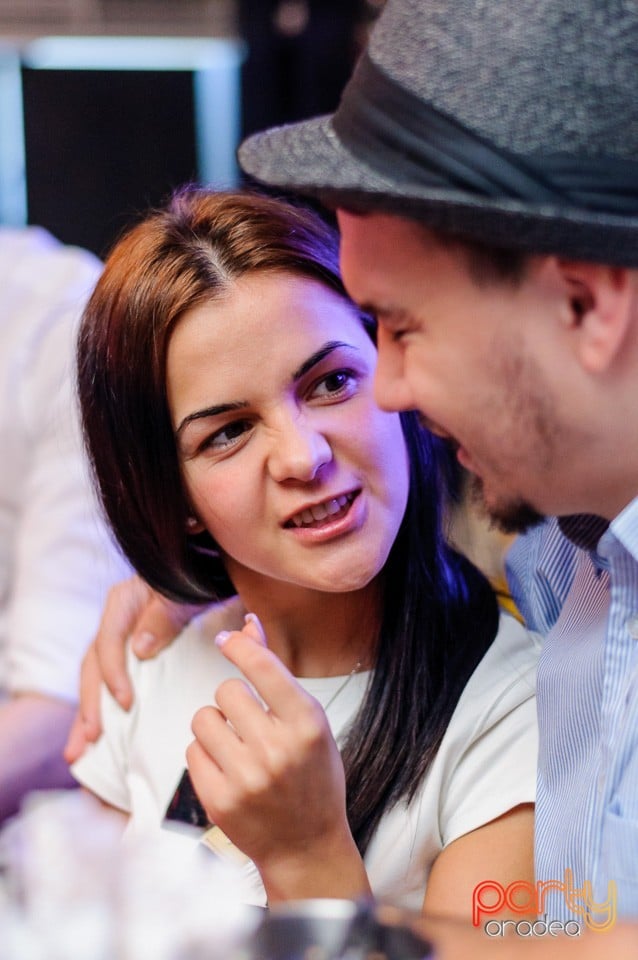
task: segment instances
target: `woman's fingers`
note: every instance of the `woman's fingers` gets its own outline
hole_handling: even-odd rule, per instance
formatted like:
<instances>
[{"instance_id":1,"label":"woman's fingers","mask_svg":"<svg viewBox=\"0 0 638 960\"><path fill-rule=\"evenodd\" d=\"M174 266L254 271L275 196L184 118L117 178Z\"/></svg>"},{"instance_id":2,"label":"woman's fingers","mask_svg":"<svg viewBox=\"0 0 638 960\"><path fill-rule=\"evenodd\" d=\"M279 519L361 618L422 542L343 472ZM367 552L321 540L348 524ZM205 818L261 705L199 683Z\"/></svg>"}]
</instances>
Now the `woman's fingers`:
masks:
<instances>
[{"instance_id":1,"label":"woman's fingers","mask_svg":"<svg viewBox=\"0 0 638 960\"><path fill-rule=\"evenodd\" d=\"M219 801L224 797L227 789L227 779L210 755L196 739L188 747L186 753L186 761L191 779L199 800L204 808L209 819L213 823L217 823L219 814L218 808L211 802L213 797Z\"/></svg>"},{"instance_id":2,"label":"woman's fingers","mask_svg":"<svg viewBox=\"0 0 638 960\"><path fill-rule=\"evenodd\" d=\"M307 744L299 724L285 724L270 713L242 679L230 679L221 684L216 693L218 708L208 707L197 711L192 722L192 729L197 741L225 774L249 794L271 788L283 776L302 762ZM320 719L316 729L318 737L324 733Z\"/></svg>"},{"instance_id":3,"label":"woman's fingers","mask_svg":"<svg viewBox=\"0 0 638 960\"><path fill-rule=\"evenodd\" d=\"M220 684L215 693L215 700L221 712L243 742L252 743L258 743L269 735L273 719L266 705L261 702L254 691L245 680L237 678L227 680Z\"/></svg>"},{"instance_id":4,"label":"woman's fingers","mask_svg":"<svg viewBox=\"0 0 638 960\"><path fill-rule=\"evenodd\" d=\"M196 741L218 769L227 773L242 765L238 754L242 743L224 716L216 707L204 707L197 711L193 718L191 726Z\"/></svg>"},{"instance_id":5,"label":"woman's fingers","mask_svg":"<svg viewBox=\"0 0 638 960\"><path fill-rule=\"evenodd\" d=\"M192 780L200 799L212 821L217 823L221 817L224 824L226 816L240 813L260 803L261 799L269 794L273 785L270 769L264 758L268 751L247 746L219 710L213 707L207 707L199 710L193 719L192 728L196 738L187 751L187 761Z\"/></svg>"},{"instance_id":6,"label":"woman's fingers","mask_svg":"<svg viewBox=\"0 0 638 960\"><path fill-rule=\"evenodd\" d=\"M297 889L295 865L302 864L304 871L317 860L309 850L314 845L322 849L325 843L345 846L360 868L360 858L352 842L345 811L345 778L340 754L321 706L304 690L277 657L264 644L263 632L257 619L249 618L243 630L223 633L216 642L244 676L227 680L216 689L216 706L198 710L191 725L196 739L186 753L193 785L210 819L262 870L274 869L276 885L291 882L291 892Z\"/></svg>"},{"instance_id":7,"label":"woman's fingers","mask_svg":"<svg viewBox=\"0 0 638 960\"><path fill-rule=\"evenodd\" d=\"M224 632L216 637L216 642L226 658L235 665L255 690L272 715L278 719L293 721L312 699L300 686L278 657L263 644L263 632L257 621L250 619L241 631Z\"/></svg>"},{"instance_id":8,"label":"woman's fingers","mask_svg":"<svg viewBox=\"0 0 638 960\"><path fill-rule=\"evenodd\" d=\"M245 617L245 622L244 631L247 635L251 636L264 647L267 647L267 638L263 627L260 620L256 614L252 612L248 612Z\"/></svg>"},{"instance_id":9,"label":"woman's fingers","mask_svg":"<svg viewBox=\"0 0 638 960\"><path fill-rule=\"evenodd\" d=\"M338 889L356 894L368 891L367 877L347 823L343 764L323 709L299 684L277 657L267 648L259 620L249 616L243 630L223 633L216 639L221 650L244 676L224 681L216 691L217 707L202 708L194 716L192 726L196 738L186 753L192 783L209 817L243 853L252 858L260 871L270 898L321 895L333 889L335 863L339 878ZM314 879L321 858L329 863L329 877Z\"/></svg>"},{"instance_id":10,"label":"woman's fingers","mask_svg":"<svg viewBox=\"0 0 638 960\"><path fill-rule=\"evenodd\" d=\"M329 734L328 725L323 710L316 700L306 692L274 653L264 645L265 637L260 623L254 615L248 614L242 631L225 632L216 640L226 657L238 667L250 686L239 680L225 681L216 691L217 704L242 741L253 746L276 777L285 766L296 766L302 756L315 749L316 745Z\"/></svg>"}]
</instances>

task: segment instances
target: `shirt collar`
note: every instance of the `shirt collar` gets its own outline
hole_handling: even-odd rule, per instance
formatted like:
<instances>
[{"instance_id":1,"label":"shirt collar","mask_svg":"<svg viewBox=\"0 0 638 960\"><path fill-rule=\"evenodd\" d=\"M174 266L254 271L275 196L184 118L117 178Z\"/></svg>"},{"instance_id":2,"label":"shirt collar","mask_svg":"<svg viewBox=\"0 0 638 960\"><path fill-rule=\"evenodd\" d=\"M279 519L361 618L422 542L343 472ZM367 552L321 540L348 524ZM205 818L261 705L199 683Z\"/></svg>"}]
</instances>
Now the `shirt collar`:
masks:
<instances>
[{"instance_id":1,"label":"shirt collar","mask_svg":"<svg viewBox=\"0 0 638 960\"><path fill-rule=\"evenodd\" d=\"M604 552L599 552L599 545L603 540L609 528L609 521L597 515L589 514L577 514L559 517L558 522L559 527L564 536L580 549L589 553L591 561L598 573L609 568L608 562Z\"/></svg>"},{"instance_id":2,"label":"shirt collar","mask_svg":"<svg viewBox=\"0 0 638 960\"><path fill-rule=\"evenodd\" d=\"M636 560L638 560L638 496L621 511L621 513L611 522L609 532L632 556Z\"/></svg>"}]
</instances>

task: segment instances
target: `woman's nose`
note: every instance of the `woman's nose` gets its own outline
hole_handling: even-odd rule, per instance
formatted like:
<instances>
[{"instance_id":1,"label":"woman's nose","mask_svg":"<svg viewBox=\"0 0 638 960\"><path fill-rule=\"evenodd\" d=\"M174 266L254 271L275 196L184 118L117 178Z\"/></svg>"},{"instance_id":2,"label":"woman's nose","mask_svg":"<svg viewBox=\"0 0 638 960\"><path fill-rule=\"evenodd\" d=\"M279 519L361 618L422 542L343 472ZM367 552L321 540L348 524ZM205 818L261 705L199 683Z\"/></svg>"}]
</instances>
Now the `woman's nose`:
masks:
<instances>
[{"instance_id":1,"label":"woman's nose","mask_svg":"<svg viewBox=\"0 0 638 960\"><path fill-rule=\"evenodd\" d=\"M316 479L322 467L331 462L333 456L331 447L323 432L312 427L301 419L287 422L274 436L269 465L271 476L278 482L289 480L308 482Z\"/></svg>"}]
</instances>

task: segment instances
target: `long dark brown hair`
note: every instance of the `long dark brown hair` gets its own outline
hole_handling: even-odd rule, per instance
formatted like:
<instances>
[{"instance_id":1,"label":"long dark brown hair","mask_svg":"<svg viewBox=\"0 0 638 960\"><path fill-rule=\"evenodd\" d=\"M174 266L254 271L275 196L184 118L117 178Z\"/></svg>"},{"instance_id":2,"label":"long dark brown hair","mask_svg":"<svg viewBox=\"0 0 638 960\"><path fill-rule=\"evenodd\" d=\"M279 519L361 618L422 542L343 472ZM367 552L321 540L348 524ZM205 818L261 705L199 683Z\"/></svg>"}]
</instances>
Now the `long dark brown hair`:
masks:
<instances>
[{"instance_id":1,"label":"long dark brown hair","mask_svg":"<svg viewBox=\"0 0 638 960\"><path fill-rule=\"evenodd\" d=\"M189 511L166 394L166 360L170 336L182 313L210 300L246 272L282 270L320 281L348 301L338 270L338 238L315 212L256 194L184 190L164 209L152 213L116 244L83 316L78 343L78 379L85 438L102 504L120 545L135 568L154 587L171 598L191 602L214 602L235 592L208 533L189 537L186 522ZM347 784L348 816L353 834L363 854L384 812L399 801L411 800L436 752L466 682L496 634L498 618L495 598L483 575L447 545L441 531L443 454L439 441L421 428L414 413L400 415L410 461L410 488L405 516L383 571L384 602L373 675L364 701L342 747ZM361 320L374 338L373 323L364 315Z\"/></svg>"}]
</instances>

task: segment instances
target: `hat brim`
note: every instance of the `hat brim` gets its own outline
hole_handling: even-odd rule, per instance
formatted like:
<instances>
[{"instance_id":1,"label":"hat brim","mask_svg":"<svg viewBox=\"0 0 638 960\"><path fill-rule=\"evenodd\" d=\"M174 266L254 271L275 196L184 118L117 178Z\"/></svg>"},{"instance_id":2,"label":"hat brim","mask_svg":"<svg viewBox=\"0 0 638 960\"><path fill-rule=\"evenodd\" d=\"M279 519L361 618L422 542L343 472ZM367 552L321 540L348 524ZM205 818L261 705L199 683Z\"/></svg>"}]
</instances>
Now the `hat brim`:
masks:
<instances>
[{"instance_id":1,"label":"hat brim","mask_svg":"<svg viewBox=\"0 0 638 960\"><path fill-rule=\"evenodd\" d=\"M623 217L545 204L534 206L512 199L477 196L454 189L438 189L385 175L357 157L343 145L333 128L330 115L275 128L250 136L238 149L239 162L245 172L259 182L284 190L317 198L327 205L390 213L418 220L435 229L491 244L537 253L554 253L597 262L638 267L638 217Z\"/></svg>"}]
</instances>

